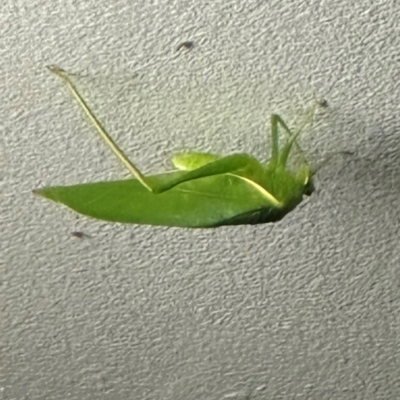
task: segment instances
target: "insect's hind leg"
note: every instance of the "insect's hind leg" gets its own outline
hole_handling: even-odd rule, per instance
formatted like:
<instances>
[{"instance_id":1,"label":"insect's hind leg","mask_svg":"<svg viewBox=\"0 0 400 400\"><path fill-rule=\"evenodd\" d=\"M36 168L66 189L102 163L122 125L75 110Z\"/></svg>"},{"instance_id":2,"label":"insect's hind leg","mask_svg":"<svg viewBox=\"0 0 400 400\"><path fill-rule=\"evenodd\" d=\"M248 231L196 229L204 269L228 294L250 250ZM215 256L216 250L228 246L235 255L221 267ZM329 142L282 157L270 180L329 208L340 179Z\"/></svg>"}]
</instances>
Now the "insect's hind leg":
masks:
<instances>
[{"instance_id":1,"label":"insect's hind leg","mask_svg":"<svg viewBox=\"0 0 400 400\"><path fill-rule=\"evenodd\" d=\"M85 113L96 128L98 132L105 142L126 167L142 185L146 187L149 191L153 191L153 187L149 183L145 176L141 172L128 158L106 131L84 100L69 77L67 72L55 66L48 66L47 68L53 73L61 78L65 82L72 93Z\"/></svg>"},{"instance_id":2,"label":"insect's hind leg","mask_svg":"<svg viewBox=\"0 0 400 400\"><path fill-rule=\"evenodd\" d=\"M202 178L210 177L216 175L232 173L238 173L238 174L246 172L254 175L259 176L262 170L261 164L253 157L247 154L233 154L225 157L221 157L198 168L186 171L181 174L167 174L163 176L159 176L156 186L153 188L154 193L162 193L182 183Z\"/></svg>"}]
</instances>

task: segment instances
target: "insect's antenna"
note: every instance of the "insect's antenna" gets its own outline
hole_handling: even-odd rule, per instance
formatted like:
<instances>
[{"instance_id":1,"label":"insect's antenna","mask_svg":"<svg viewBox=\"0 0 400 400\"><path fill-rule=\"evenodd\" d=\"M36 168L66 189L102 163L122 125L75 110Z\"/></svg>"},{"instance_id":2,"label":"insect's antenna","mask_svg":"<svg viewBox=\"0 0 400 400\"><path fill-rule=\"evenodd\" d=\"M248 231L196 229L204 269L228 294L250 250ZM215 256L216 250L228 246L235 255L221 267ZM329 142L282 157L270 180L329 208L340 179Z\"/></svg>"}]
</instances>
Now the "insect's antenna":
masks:
<instances>
[{"instance_id":1,"label":"insect's antenna","mask_svg":"<svg viewBox=\"0 0 400 400\"><path fill-rule=\"evenodd\" d=\"M55 66L48 66L47 68L53 73L60 77L67 85L70 90L74 96L85 113L89 118L103 139L106 143L127 168L148 190L153 191L143 174L137 169L124 153L109 135L93 113L89 107L81 96L76 88L68 76L67 72Z\"/></svg>"}]
</instances>

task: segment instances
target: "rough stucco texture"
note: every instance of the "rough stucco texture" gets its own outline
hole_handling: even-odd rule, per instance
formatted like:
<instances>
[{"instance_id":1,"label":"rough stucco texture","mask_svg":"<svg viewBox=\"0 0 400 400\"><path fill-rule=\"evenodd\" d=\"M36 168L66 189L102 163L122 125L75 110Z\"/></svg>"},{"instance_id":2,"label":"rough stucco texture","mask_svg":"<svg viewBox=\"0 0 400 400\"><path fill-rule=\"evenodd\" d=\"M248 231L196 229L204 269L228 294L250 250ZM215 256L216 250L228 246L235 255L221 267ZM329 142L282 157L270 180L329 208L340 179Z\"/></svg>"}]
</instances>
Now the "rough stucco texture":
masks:
<instances>
[{"instance_id":1,"label":"rough stucco texture","mask_svg":"<svg viewBox=\"0 0 400 400\"><path fill-rule=\"evenodd\" d=\"M0 399L141 399L239 399L400 399L400 244L400 152L399 5L392 1L214 1L102 2L69 0L65 2L6 0L0 8L1 43L0 50L1 209L0 250ZM188 149L223 152L251 152L261 158L267 153L269 114L279 112L290 122L317 98L327 98L329 105L301 140L308 157L317 163L331 152L346 150L348 154L334 158L317 176L317 193L277 224L202 230L189 230L128 226L87 219L32 195L31 190L42 186L122 178L128 175L98 139L62 83L44 68L52 63L76 73L76 83L106 126L134 161L148 173L165 169L171 152ZM176 51L178 44L191 39L196 47ZM75 230L87 234L82 238L71 235Z\"/></svg>"}]
</instances>

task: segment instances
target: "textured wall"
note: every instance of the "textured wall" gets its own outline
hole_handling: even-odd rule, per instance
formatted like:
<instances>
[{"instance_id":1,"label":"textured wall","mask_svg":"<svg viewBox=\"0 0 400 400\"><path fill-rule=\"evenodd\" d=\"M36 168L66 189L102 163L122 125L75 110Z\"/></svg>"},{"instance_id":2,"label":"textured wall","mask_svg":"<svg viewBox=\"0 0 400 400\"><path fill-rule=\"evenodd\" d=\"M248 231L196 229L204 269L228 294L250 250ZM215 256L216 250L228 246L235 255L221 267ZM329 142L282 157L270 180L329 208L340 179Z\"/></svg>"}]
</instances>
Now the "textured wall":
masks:
<instances>
[{"instance_id":1,"label":"textured wall","mask_svg":"<svg viewBox=\"0 0 400 400\"><path fill-rule=\"evenodd\" d=\"M23 0L5 0L0 7L1 44L0 49L1 209L0 334L0 399L161 399L165 400L216 399L400 399L400 278L400 200L400 103L398 5L393 1L215 1L205 5L195 1L122 2ZM330 106L301 140L312 161L320 161L329 151L346 150L353 154L336 158L318 174L316 194L277 224L205 230L166 229L112 224L81 217L62 207L32 195L31 190L46 185L65 184L127 177L125 170L102 144L63 85L44 68L51 63L77 73L76 82L106 126L134 161L148 173L164 169L172 152L184 149L210 150L226 152L244 151L266 156L269 113L278 112L290 120L311 104L314 96L327 99ZM178 44L186 39L196 42L193 51L175 51ZM79 239L70 233L81 230L90 237Z\"/></svg>"}]
</instances>

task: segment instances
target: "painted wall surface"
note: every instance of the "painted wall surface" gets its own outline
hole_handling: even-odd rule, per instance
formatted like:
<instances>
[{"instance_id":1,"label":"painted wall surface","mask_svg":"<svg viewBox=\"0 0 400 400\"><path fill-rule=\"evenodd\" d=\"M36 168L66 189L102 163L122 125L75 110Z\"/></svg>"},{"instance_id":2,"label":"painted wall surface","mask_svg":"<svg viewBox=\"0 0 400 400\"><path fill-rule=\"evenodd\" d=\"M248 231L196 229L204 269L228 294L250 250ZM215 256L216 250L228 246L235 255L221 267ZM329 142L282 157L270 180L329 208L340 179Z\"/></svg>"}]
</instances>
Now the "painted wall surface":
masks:
<instances>
[{"instance_id":1,"label":"painted wall surface","mask_svg":"<svg viewBox=\"0 0 400 400\"><path fill-rule=\"evenodd\" d=\"M305 399L399 399L400 395L400 65L399 4L393 1L212 1L99 2L93 1L5 0L0 7L1 44L0 49L1 214L0 251L0 399L141 399L184 400ZM194 230L113 224L82 217L63 207L32 195L33 188L129 177L126 171L100 140L63 84L44 67L53 63L76 74L74 80L106 127L136 164L147 173L167 170L172 153L183 150L252 153L261 159L269 153L269 115L274 112L293 122L316 99L326 99L330 106L318 115L312 129L306 131L300 140L310 160L317 163L336 150L348 153L334 158L317 176L317 192L277 224L229 227L212 230ZM196 45L190 50L176 47L188 39ZM80 238L71 234L77 231L86 234Z\"/></svg>"}]
</instances>

